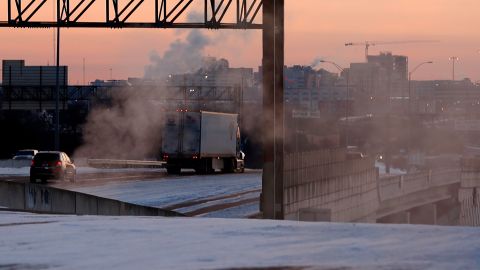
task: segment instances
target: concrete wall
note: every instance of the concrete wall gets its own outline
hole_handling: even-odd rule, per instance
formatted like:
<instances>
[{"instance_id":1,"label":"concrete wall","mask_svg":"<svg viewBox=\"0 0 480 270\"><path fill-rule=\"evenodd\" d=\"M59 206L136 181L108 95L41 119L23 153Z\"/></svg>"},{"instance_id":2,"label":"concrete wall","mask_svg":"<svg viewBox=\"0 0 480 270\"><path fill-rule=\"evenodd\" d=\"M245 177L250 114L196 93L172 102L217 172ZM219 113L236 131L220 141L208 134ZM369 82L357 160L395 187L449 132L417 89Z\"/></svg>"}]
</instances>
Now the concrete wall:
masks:
<instances>
[{"instance_id":1,"label":"concrete wall","mask_svg":"<svg viewBox=\"0 0 480 270\"><path fill-rule=\"evenodd\" d=\"M459 205L457 201L458 191L461 174L459 170L442 170L438 171L430 171L411 174L385 177L379 178L379 190L380 206L377 212L377 223L383 223L432 224L449 225L454 225L458 224L459 216Z\"/></svg>"},{"instance_id":2,"label":"concrete wall","mask_svg":"<svg viewBox=\"0 0 480 270\"><path fill-rule=\"evenodd\" d=\"M8 159L4 160L0 160L0 168L13 168L30 167L31 165L32 160L19 160Z\"/></svg>"},{"instance_id":3,"label":"concrete wall","mask_svg":"<svg viewBox=\"0 0 480 270\"><path fill-rule=\"evenodd\" d=\"M480 226L480 158L464 158L461 163L462 167L461 176L461 184L459 192L459 203L461 204L460 217L460 225L467 226Z\"/></svg>"},{"instance_id":4,"label":"concrete wall","mask_svg":"<svg viewBox=\"0 0 480 270\"><path fill-rule=\"evenodd\" d=\"M383 177L379 179L379 191L380 201L383 201L393 199L423 190L429 189L433 187L457 183L460 182L461 174L459 170L446 170L442 171L432 171L415 173L406 175L402 175Z\"/></svg>"},{"instance_id":5,"label":"concrete wall","mask_svg":"<svg viewBox=\"0 0 480 270\"><path fill-rule=\"evenodd\" d=\"M378 171L374 166L374 161L370 158L347 160L344 150L334 149L314 152L289 154L285 156L284 193L284 203L285 219L300 220L304 217L309 217L305 220L310 220L315 216L321 216L322 221L347 222L374 222L377 208L379 203L377 185ZM325 213L330 213L330 218L327 218Z\"/></svg>"},{"instance_id":6,"label":"concrete wall","mask_svg":"<svg viewBox=\"0 0 480 270\"><path fill-rule=\"evenodd\" d=\"M149 216L182 216L179 213L172 211L132 204L119 201L76 192L59 189L42 185L35 184L0 181L0 205L14 210L23 210L42 213L77 214L80 215L116 215Z\"/></svg>"},{"instance_id":7,"label":"concrete wall","mask_svg":"<svg viewBox=\"0 0 480 270\"><path fill-rule=\"evenodd\" d=\"M312 221L357 222L401 223L455 225L459 222L461 207L458 201L459 196L471 204L464 203L465 220L473 224L480 221L473 218L480 207L480 197L473 199L475 194L480 194L480 160L478 164L478 172L466 174L463 170L442 170L379 178L373 159L367 158L350 160L346 156L345 151L337 149L305 153L290 154L285 157L284 170L284 205L285 219ZM460 180L465 181L459 195Z\"/></svg>"}]
</instances>

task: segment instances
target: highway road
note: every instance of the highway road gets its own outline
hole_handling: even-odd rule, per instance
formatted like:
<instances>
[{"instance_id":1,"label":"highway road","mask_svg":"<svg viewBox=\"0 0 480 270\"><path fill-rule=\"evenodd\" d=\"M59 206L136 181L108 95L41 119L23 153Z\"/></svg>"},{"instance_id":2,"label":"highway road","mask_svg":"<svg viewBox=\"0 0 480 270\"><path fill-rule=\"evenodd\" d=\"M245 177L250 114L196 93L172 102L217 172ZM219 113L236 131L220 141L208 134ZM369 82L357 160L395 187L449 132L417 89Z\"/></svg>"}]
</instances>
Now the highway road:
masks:
<instances>
[{"instance_id":1,"label":"highway road","mask_svg":"<svg viewBox=\"0 0 480 270\"><path fill-rule=\"evenodd\" d=\"M241 218L256 215L259 211L259 200L261 189L261 171L249 170L242 174L224 174L218 173L210 175L197 175L190 171L185 171L180 175L169 176L164 169L103 169L79 168L75 183L59 181L49 181L47 185L55 187L123 201L137 204L162 208L177 211L189 216L212 217ZM19 168L14 175L5 175L0 169L0 180L7 181L28 182L28 168Z\"/></svg>"}]
</instances>

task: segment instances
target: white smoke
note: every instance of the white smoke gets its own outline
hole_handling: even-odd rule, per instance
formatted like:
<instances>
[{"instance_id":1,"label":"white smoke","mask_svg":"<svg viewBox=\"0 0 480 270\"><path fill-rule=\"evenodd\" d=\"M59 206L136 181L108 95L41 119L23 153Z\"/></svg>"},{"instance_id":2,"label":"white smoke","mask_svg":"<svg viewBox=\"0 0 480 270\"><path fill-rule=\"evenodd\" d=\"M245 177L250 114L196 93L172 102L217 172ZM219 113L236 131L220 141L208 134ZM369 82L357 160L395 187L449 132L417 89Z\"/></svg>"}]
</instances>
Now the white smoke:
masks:
<instances>
[{"instance_id":1,"label":"white smoke","mask_svg":"<svg viewBox=\"0 0 480 270\"><path fill-rule=\"evenodd\" d=\"M145 69L145 79L160 80L164 77L170 74L176 74L196 71L202 67L204 56L204 49L211 43L209 38L199 30L195 29L190 31L185 40L186 41L177 40L171 44L165 53L161 56L155 51L151 52L150 57L150 64Z\"/></svg>"},{"instance_id":2,"label":"white smoke","mask_svg":"<svg viewBox=\"0 0 480 270\"><path fill-rule=\"evenodd\" d=\"M157 91L145 91L141 88L129 87L122 89L114 89L111 106L93 108L84 127L84 143L75 153L75 157L104 158L133 159L153 158L159 153L163 120L162 108L154 101L162 99L161 82L170 74L186 73L199 70L204 60L203 50L210 44L210 39L199 30L191 30L184 40L175 40L162 55L152 51L150 57L151 63L145 67L145 78L158 82Z\"/></svg>"}]
</instances>

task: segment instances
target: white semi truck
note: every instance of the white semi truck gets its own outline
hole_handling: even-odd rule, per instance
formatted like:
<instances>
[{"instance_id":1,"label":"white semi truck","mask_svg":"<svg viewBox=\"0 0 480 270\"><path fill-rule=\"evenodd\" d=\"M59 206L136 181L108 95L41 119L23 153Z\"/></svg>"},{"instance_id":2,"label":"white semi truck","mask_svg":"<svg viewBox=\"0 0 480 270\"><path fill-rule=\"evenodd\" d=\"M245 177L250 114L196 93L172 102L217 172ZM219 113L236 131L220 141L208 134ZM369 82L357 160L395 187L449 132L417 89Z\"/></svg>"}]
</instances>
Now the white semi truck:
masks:
<instances>
[{"instance_id":1,"label":"white semi truck","mask_svg":"<svg viewBox=\"0 0 480 270\"><path fill-rule=\"evenodd\" d=\"M177 112L167 112L166 117L166 122L163 130L162 143L162 153L163 159L166 163L167 172L170 174L179 174L182 168L188 168L193 169L198 173L212 173L219 169L223 172L244 172L244 154L240 150L240 132L238 124L238 114L232 114L202 111L198 112L184 111L182 110Z\"/></svg>"}]
</instances>

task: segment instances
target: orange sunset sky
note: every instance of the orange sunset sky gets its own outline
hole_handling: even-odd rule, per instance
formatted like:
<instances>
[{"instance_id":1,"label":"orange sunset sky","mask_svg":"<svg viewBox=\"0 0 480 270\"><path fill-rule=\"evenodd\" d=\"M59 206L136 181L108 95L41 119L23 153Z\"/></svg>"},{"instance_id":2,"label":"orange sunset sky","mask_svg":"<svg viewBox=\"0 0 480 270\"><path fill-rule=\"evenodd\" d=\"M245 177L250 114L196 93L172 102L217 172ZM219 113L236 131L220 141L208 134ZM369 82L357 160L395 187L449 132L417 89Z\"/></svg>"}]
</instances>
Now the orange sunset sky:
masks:
<instances>
[{"instance_id":1,"label":"orange sunset sky","mask_svg":"<svg viewBox=\"0 0 480 270\"><path fill-rule=\"evenodd\" d=\"M293 0L286 0L286 46L285 59L287 65L298 64L308 65L317 57L336 62L345 68L351 62L360 62L364 60L364 50L363 46L345 47L344 42L382 41L439 40L435 43L396 44L371 47L370 54L386 51L409 56L410 66L426 61L434 61L433 65L423 67L415 73L414 79L451 79L451 69L450 56L460 57L456 70L456 79L468 77L475 81L480 80L480 0ZM82 58L86 59L86 78L88 82L94 79L109 79L111 67L114 79L123 79L143 76L145 66L149 64L149 54L154 51L161 55L175 39L184 39L188 31L156 29L62 29L61 63L70 67L70 83L82 83ZM24 29L0 28L0 59L25 59L28 65L53 64L53 29ZM211 44L205 48L205 55L227 58L233 67L258 67L261 61L261 32L257 30L250 31L238 30L201 30L211 38ZM141 20L143 16L150 18L152 0L146 0L145 6L133 20ZM48 7L38 17L42 19L52 19L54 10L51 4L56 1L48 0ZM6 20L6 0L0 2L0 20ZM104 12L97 6L85 18L92 18ZM334 71L330 65L324 68ZM198 6L204 1L196 0Z\"/></svg>"}]
</instances>

